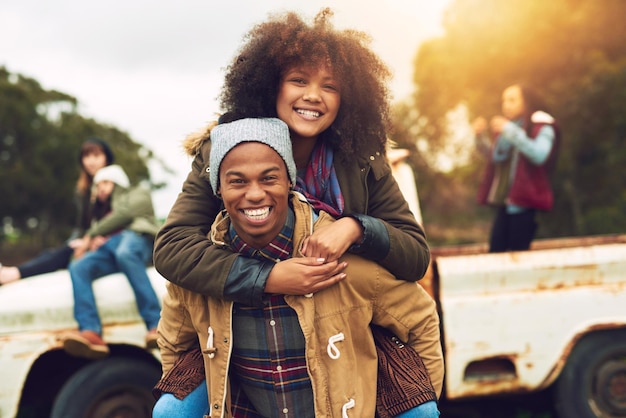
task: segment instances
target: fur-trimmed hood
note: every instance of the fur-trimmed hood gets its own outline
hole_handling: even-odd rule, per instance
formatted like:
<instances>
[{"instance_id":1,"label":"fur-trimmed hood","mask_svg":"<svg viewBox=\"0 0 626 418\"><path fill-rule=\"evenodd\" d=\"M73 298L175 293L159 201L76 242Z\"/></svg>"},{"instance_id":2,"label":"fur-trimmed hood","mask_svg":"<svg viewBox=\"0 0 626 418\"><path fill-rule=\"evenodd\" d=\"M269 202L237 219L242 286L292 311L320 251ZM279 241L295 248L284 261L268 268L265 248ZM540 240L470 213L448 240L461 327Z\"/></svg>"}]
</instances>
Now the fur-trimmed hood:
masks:
<instances>
[{"instance_id":1,"label":"fur-trimmed hood","mask_svg":"<svg viewBox=\"0 0 626 418\"><path fill-rule=\"evenodd\" d=\"M205 141L209 140L211 130L219 123L216 121L212 121L206 126L200 130L190 134L184 139L182 144L185 151L189 156L196 156L199 152L201 148Z\"/></svg>"}]
</instances>

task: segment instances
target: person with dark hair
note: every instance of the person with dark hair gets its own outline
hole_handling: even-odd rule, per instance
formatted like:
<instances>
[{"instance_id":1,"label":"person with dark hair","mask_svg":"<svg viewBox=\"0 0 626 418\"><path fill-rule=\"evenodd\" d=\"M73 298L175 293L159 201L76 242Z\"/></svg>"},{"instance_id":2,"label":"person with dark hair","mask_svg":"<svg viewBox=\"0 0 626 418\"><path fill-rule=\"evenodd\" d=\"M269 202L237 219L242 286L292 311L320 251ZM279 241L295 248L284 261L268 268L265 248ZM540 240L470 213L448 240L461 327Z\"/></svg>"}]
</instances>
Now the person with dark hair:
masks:
<instances>
[{"instance_id":1,"label":"person with dark hair","mask_svg":"<svg viewBox=\"0 0 626 418\"><path fill-rule=\"evenodd\" d=\"M91 193L93 177L100 168L110 165L114 162L114 155L109 145L103 140L96 137L88 138L82 145L78 155L80 171L76 186L76 193L75 197L77 212L76 222L73 233L63 246L45 250L36 257L17 266L0 266L0 286L36 275L52 272L60 269L67 268L76 248L80 246L83 234L89 227L92 219L100 217L108 211L105 201L94 206L95 200Z\"/></svg>"},{"instance_id":2,"label":"person with dark hair","mask_svg":"<svg viewBox=\"0 0 626 418\"><path fill-rule=\"evenodd\" d=\"M530 87L515 83L505 89L502 96L502 115L494 116L490 122L493 144L487 134L487 121L481 117L477 118L473 124L477 148L489 161L477 197L479 203L494 206L496 211L489 242L489 252L496 252L528 250L536 232L537 224L535 219L537 210L550 211L553 205L553 194L550 182L550 174L557 157L560 138L560 133L554 117L550 115L537 94Z\"/></svg>"},{"instance_id":3,"label":"person with dark hair","mask_svg":"<svg viewBox=\"0 0 626 418\"><path fill-rule=\"evenodd\" d=\"M266 22L256 25L245 37L245 42L227 70L220 98L223 111L220 124L244 118L267 117L279 118L289 126L298 178L294 188L308 198L316 210L323 210L338 220L332 224L318 228L305 242L302 251L306 257L290 258L277 263L244 257L217 249L207 237L211 224L223 206L209 183L210 132L215 123L186 139L185 148L194 158L191 169L180 193L155 241L154 263L157 270L169 281L184 288L204 295L231 300L250 306L262 306L266 294L303 295L320 291L342 280L345 266L337 261L346 251L379 263L398 279L415 282L424 276L429 264L430 254L423 229L418 224L393 177L385 156L386 141L389 124L389 94L386 82L391 74L387 67L369 47L370 36L355 30L336 30L330 22L331 10L323 9L310 25L294 12L273 15ZM182 368L202 370L202 363L197 367L197 356L190 355L188 364L183 362ZM387 397L378 396L379 410L388 411ZM408 409L416 407L420 401L415 398L405 404ZM396 401L406 401L404 390L398 390ZM390 380L379 372L380 387ZM431 376L437 385L442 376Z\"/></svg>"},{"instance_id":4,"label":"person with dark hair","mask_svg":"<svg viewBox=\"0 0 626 418\"><path fill-rule=\"evenodd\" d=\"M434 299L420 285L396 279L378 264L355 255L344 254L340 261L346 264L346 278L333 286L310 295L266 294L263 306L251 306L219 298L206 297L168 283L159 329L163 369L166 376L184 351L198 346L201 341L207 382L193 402L177 402L167 393L170 402L157 402L152 417L185 416L203 416L210 407L219 416L307 417L326 416L373 417L376 405L376 377L378 373L375 343L367 325L372 324L390 329L407 343L405 349L393 348L399 352L415 349L423 355L424 368L437 377L443 374L443 357L439 331L439 320ZM336 222L326 211L314 209L302 194L291 191L297 182L296 167L292 154L289 130L285 123L275 118L248 118L218 125L211 131L210 184L225 206L211 228L210 239L218 248L250 258L277 262L291 258L303 258L299 249L314 230ZM433 388L428 372L421 377L428 390L420 393L421 401L434 401L441 390L438 378ZM437 417L436 402L421 407L421 416ZM400 408L393 404L390 414ZM404 368L414 366L405 362ZM198 404L188 409L190 403Z\"/></svg>"}]
</instances>

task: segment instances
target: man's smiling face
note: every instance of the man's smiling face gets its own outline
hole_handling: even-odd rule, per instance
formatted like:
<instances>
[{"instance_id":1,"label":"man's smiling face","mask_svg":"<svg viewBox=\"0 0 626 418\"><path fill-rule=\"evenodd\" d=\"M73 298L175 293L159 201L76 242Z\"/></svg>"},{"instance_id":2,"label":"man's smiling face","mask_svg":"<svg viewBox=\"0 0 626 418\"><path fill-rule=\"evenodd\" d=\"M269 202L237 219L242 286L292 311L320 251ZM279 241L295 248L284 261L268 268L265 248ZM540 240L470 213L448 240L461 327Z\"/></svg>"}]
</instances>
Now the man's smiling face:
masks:
<instances>
[{"instance_id":1,"label":"man's smiling face","mask_svg":"<svg viewBox=\"0 0 626 418\"><path fill-rule=\"evenodd\" d=\"M219 190L225 207L231 218L232 225L243 240L254 248L261 248L265 246L275 238L284 226L287 218L289 191L291 186L285 163L276 151L269 146L258 142L243 142L229 151L223 159L219 169Z\"/></svg>"}]
</instances>

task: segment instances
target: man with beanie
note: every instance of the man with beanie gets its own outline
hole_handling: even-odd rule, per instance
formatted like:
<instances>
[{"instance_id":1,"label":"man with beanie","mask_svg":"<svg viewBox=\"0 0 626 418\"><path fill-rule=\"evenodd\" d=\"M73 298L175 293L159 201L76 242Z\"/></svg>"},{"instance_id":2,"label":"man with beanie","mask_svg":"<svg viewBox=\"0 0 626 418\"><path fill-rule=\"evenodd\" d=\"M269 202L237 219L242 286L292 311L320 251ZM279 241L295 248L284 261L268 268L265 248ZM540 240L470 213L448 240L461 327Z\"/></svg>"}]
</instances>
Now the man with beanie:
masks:
<instances>
[{"instance_id":1,"label":"man with beanie","mask_svg":"<svg viewBox=\"0 0 626 418\"><path fill-rule=\"evenodd\" d=\"M148 331L146 342L148 348L156 348L156 329L160 316L160 305L159 300L150 282L146 267L150 263L153 249L153 240L159 226L156 220L149 190L142 187L131 188L128 177L119 165L110 165L99 170L94 177L97 202L107 207L110 198L110 212L92 224L82 240L82 247L76 251L76 259L70 263L69 269L73 285L74 301L74 315L80 330L64 336L63 347L71 355L94 359L105 357L110 350L102 338L102 327L98 313L92 285L93 280L117 272L122 272L126 275L135 294L139 312L146 324Z\"/></svg>"},{"instance_id":2,"label":"man with beanie","mask_svg":"<svg viewBox=\"0 0 626 418\"><path fill-rule=\"evenodd\" d=\"M430 375L424 377L423 402L435 401L441 392L443 376L443 360L435 302L420 285L396 279L378 264L346 253L339 262L346 263L345 278L334 285L316 293L302 296L265 293L261 306L203 296L168 282L159 329L163 376L156 389L164 392L153 412L154 417L167 416L173 406L178 407L186 403L173 398L176 389L162 384L170 379L169 374L183 354L197 349L200 340L209 400L196 395L190 402L207 402L200 414L208 410L211 417L257 416L276 417L374 417L376 407L376 378L378 371L375 345L369 325L373 323L388 329L407 344L398 344L398 350L418 350ZM211 144L209 178L212 188L223 201L225 209L216 219L210 230L210 237L214 245L245 256L278 262L293 257L303 257L299 250L314 229L335 222L331 216L321 210L318 215L302 195L292 190L296 180L296 168L293 158L288 127L280 119L240 119L218 125L210 132Z\"/></svg>"}]
</instances>

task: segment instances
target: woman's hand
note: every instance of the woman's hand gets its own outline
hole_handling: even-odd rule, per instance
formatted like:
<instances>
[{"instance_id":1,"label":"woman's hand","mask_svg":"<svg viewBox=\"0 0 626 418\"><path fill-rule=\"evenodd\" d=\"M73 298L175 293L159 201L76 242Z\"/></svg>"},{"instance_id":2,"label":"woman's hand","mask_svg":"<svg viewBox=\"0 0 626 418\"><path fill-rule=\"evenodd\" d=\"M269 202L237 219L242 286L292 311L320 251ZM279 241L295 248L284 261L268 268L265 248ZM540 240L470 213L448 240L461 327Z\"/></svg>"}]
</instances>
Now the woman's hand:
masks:
<instances>
[{"instance_id":1,"label":"woman's hand","mask_svg":"<svg viewBox=\"0 0 626 418\"><path fill-rule=\"evenodd\" d=\"M81 236L80 238L76 238L70 241L69 240L68 246L73 249L75 249L83 246L83 239Z\"/></svg>"},{"instance_id":2,"label":"woman's hand","mask_svg":"<svg viewBox=\"0 0 626 418\"><path fill-rule=\"evenodd\" d=\"M72 241L71 245L74 250L73 258L77 260L82 258L89 249L91 242L91 238L87 233L83 238L74 240Z\"/></svg>"},{"instance_id":3,"label":"woman's hand","mask_svg":"<svg viewBox=\"0 0 626 418\"><path fill-rule=\"evenodd\" d=\"M487 127L487 122L485 118L483 117L478 117L473 121L471 125L475 135L480 135L484 133L486 131Z\"/></svg>"},{"instance_id":4,"label":"woman's hand","mask_svg":"<svg viewBox=\"0 0 626 418\"><path fill-rule=\"evenodd\" d=\"M108 241L109 237L107 236L94 236L90 243L89 251L95 251L105 243Z\"/></svg>"},{"instance_id":5,"label":"woman's hand","mask_svg":"<svg viewBox=\"0 0 626 418\"><path fill-rule=\"evenodd\" d=\"M279 262L273 267L270 273L265 286L265 292L270 293L296 295L303 295L317 292L331 286L347 276L343 272L347 265L346 261L340 263L336 261L326 262L324 259L312 257L297 257Z\"/></svg>"},{"instance_id":6,"label":"woman's hand","mask_svg":"<svg viewBox=\"0 0 626 418\"><path fill-rule=\"evenodd\" d=\"M340 219L333 223L316 229L313 234L305 239L301 250L302 254L308 257L322 258L327 261L336 261L345 253L352 244L360 242L363 238L363 232L361 224L353 218L347 217Z\"/></svg>"},{"instance_id":7,"label":"woman's hand","mask_svg":"<svg viewBox=\"0 0 626 418\"><path fill-rule=\"evenodd\" d=\"M495 116L491 118L491 123L490 123L492 131L499 133L503 131L504 127L509 121L508 119L502 116Z\"/></svg>"}]
</instances>

